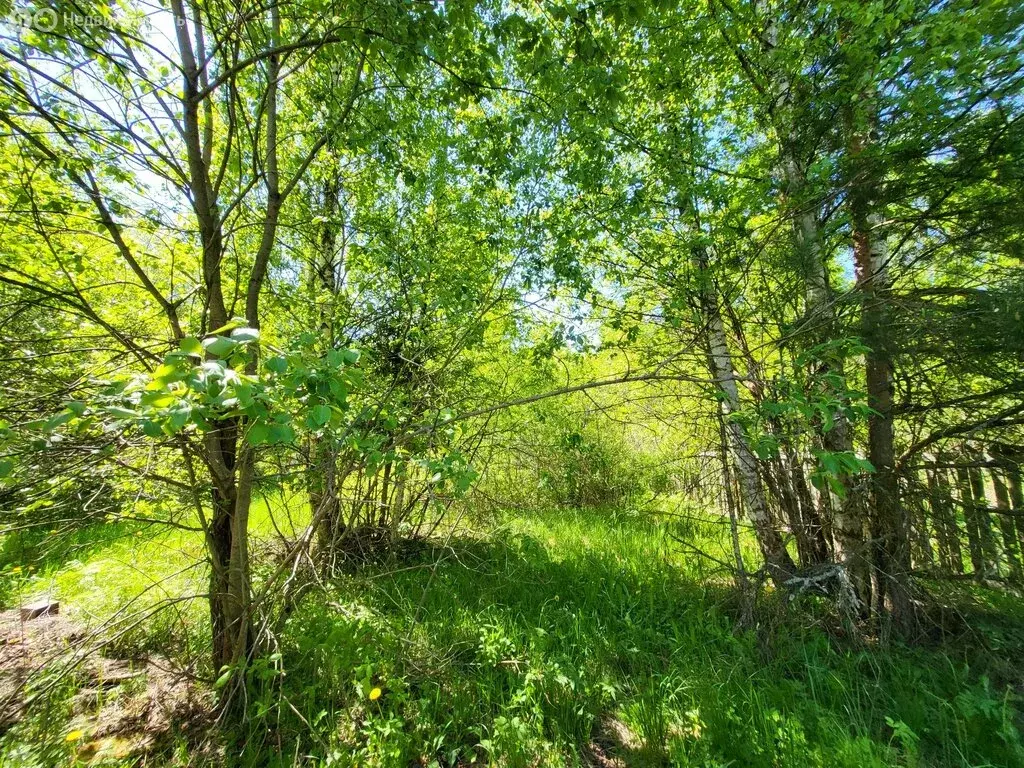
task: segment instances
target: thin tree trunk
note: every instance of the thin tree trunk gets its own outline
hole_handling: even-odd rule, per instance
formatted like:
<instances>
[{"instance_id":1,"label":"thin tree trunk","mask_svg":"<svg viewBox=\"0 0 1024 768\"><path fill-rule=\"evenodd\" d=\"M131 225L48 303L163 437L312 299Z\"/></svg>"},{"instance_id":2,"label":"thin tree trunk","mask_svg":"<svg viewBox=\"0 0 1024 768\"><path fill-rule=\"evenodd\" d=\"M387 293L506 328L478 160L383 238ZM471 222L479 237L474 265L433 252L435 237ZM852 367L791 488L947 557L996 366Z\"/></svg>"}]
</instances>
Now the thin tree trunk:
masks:
<instances>
[{"instance_id":1,"label":"thin tree trunk","mask_svg":"<svg viewBox=\"0 0 1024 768\"><path fill-rule=\"evenodd\" d=\"M209 599L212 634L212 658L214 670L219 672L226 667L237 671L247 663L251 649L250 605L251 589L248 556L248 523L253 467L252 453L240 440L243 423L230 418L204 436L203 445L213 490L212 513L207 532L208 553L211 563L211 574ZM224 326L228 320L222 282L224 243L216 189L210 179L212 125L208 111L206 130L201 129L199 91L208 61L197 63L189 31L189 21L182 0L171 0L183 77L181 101L184 145L189 173L188 186L202 246L202 266L204 289L203 333ZM193 8L195 29L200 51L206 51L199 9Z\"/></svg>"},{"instance_id":2,"label":"thin tree trunk","mask_svg":"<svg viewBox=\"0 0 1024 768\"><path fill-rule=\"evenodd\" d=\"M808 564L813 558L811 544L806 532L799 505L780 457L775 457L759 462L760 473L766 492L766 503L773 502L778 512L777 518L780 526L786 526L793 535L796 545L798 561L803 564Z\"/></svg>"},{"instance_id":3,"label":"thin tree trunk","mask_svg":"<svg viewBox=\"0 0 1024 768\"><path fill-rule=\"evenodd\" d=\"M210 606L213 645L212 658L215 671L219 674L226 668L235 668L247 661L251 645L251 628L249 624L251 589L248 556L248 526L253 468L251 452L245 447L235 456L237 424L227 424L207 434L207 454L218 457L214 465L219 476L214 483L209 539L209 552L211 560Z\"/></svg>"},{"instance_id":4,"label":"thin tree trunk","mask_svg":"<svg viewBox=\"0 0 1024 768\"><path fill-rule=\"evenodd\" d=\"M323 184L320 204L323 222L320 228L318 243L308 272L312 306L316 307L314 321L318 323L323 345L326 349L333 349L336 342L335 317L335 302L340 289L336 249L339 230L344 228L338 223L341 186L338 170L334 169ZM337 542L343 533L345 526L341 511L342 506L338 495L341 489L335 480L337 472L337 454L327 438L314 435L311 440L311 463L307 470L310 508L313 514L322 513L315 540L316 559L323 567L332 567ZM317 302L318 295L327 297L325 301Z\"/></svg>"},{"instance_id":5,"label":"thin tree trunk","mask_svg":"<svg viewBox=\"0 0 1024 768\"><path fill-rule=\"evenodd\" d=\"M730 538L735 566L735 582L740 597L741 611L740 626L749 626L753 617L753 597L742 554L739 533L737 504L733 490L733 481L729 458L729 445L722 405L719 403L718 414L719 438L719 454L723 477L724 500L730 524Z\"/></svg>"},{"instance_id":6,"label":"thin tree trunk","mask_svg":"<svg viewBox=\"0 0 1024 768\"><path fill-rule=\"evenodd\" d=\"M963 510L967 533L969 553L973 572L977 578L984 578L986 570L976 509L977 505L967 467L957 467L956 472L960 504Z\"/></svg>"},{"instance_id":7,"label":"thin tree trunk","mask_svg":"<svg viewBox=\"0 0 1024 768\"><path fill-rule=\"evenodd\" d=\"M968 467L968 473L974 505L973 507L979 538L983 561L983 576L990 577L999 573L999 557L994 534L991 517L988 511L988 502L985 491L984 475L981 468L977 466ZM977 464L980 458L977 454L971 453L971 462Z\"/></svg>"},{"instance_id":8,"label":"thin tree trunk","mask_svg":"<svg viewBox=\"0 0 1024 768\"><path fill-rule=\"evenodd\" d=\"M730 417L741 409L736 378L729 352L722 316L715 291L705 287L701 296L706 322L706 340L711 371L721 393L721 402L733 457L733 462L747 514L753 525L769 576L780 589L796 570L782 538L771 518L759 476L757 460L750 447L741 425ZM696 246L694 252L694 262L705 280L709 261L704 246Z\"/></svg>"},{"instance_id":9,"label":"thin tree trunk","mask_svg":"<svg viewBox=\"0 0 1024 768\"><path fill-rule=\"evenodd\" d=\"M832 554L825 533L825 524L822 518L821 510L815 505L805 473L804 467L793 449L788 449L792 482L802 513L802 517L805 523L811 543L811 548L813 559L813 564L822 564L832 561Z\"/></svg>"},{"instance_id":10,"label":"thin tree trunk","mask_svg":"<svg viewBox=\"0 0 1024 768\"><path fill-rule=\"evenodd\" d=\"M868 457L875 469L869 478L874 569L877 588L874 598L875 609L881 614L888 607L895 627L907 638L917 632L917 619L911 592L909 535L907 515L900 501L898 477L895 470L894 426L893 421L892 346L889 305L889 254L878 201L878 173L867 155L874 116L856 114L851 125L850 154L856 171L849 187L854 258L861 309L861 335L868 350L865 355L866 387L869 404L874 412L868 417Z\"/></svg>"},{"instance_id":11,"label":"thin tree trunk","mask_svg":"<svg viewBox=\"0 0 1024 768\"><path fill-rule=\"evenodd\" d=\"M913 558L917 565L932 569L935 564L935 554L932 542L932 523L935 518L929 519L928 510L929 506L923 492L919 477L915 473L912 477L913 485L908 480L908 496L912 494L915 515L911 525L914 536L915 551Z\"/></svg>"},{"instance_id":12,"label":"thin tree trunk","mask_svg":"<svg viewBox=\"0 0 1024 768\"><path fill-rule=\"evenodd\" d=\"M1020 468L1015 464L1011 464L1007 471L1007 478L1009 485L1009 491L1012 510L1024 510L1024 487L1022 487ZM1017 517L1015 522L1018 538L1019 550L1024 553L1024 519Z\"/></svg>"},{"instance_id":13,"label":"thin tree trunk","mask_svg":"<svg viewBox=\"0 0 1024 768\"><path fill-rule=\"evenodd\" d=\"M930 506L937 529L940 559L945 566L954 573L963 573L962 552L960 542L960 532L956 520L948 489L948 481L943 470L935 469L926 470Z\"/></svg>"},{"instance_id":14,"label":"thin tree trunk","mask_svg":"<svg viewBox=\"0 0 1024 768\"><path fill-rule=\"evenodd\" d=\"M388 516L390 512L390 484L392 469L392 462L385 463L379 498L379 506L380 506L377 523L379 527L384 528L388 522Z\"/></svg>"},{"instance_id":15,"label":"thin tree trunk","mask_svg":"<svg viewBox=\"0 0 1024 768\"><path fill-rule=\"evenodd\" d=\"M311 515L318 520L314 543L315 560L319 565L328 569L333 568L335 543L344 531L337 479L337 457L328 442L321 438L313 437L311 447L312 459L306 473L307 477L307 491Z\"/></svg>"},{"instance_id":16,"label":"thin tree trunk","mask_svg":"<svg viewBox=\"0 0 1024 768\"><path fill-rule=\"evenodd\" d=\"M405 499L406 493L407 470L400 472L396 485L395 501L391 513L390 529L392 542L397 538L399 525L404 517L406 501Z\"/></svg>"},{"instance_id":17,"label":"thin tree trunk","mask_svg":"<svg viewBox=\"0 0 1024 768\"><path fill-rule=\"evenodd\" d=\"M780 144L780 168L785 190L785 202L792 207L793 239L798 264L805 287L805 323L810 330L809 337L812 343L837 337L838 329L833 292L829 283L827 266L822 253L820 233L815 207L807 200L807 178L797 150L798 140L792 109L781 109ZM847 477L838 479L844 488L842 497L830 498L831 489L822 488L818 518L826 521L831 516L830 524L823 525L831 530L835 560L846 568L857 597L864 605L868 604L870 593L870 565L865 539L865 506ZM830 429L822 421L819 437L822 448L832 453L853 453L852 433L843 412L836 412ZM844 360L838 355L827 355L820 362L821 374L833 374L845 379ZM789 106L788 82L780 82L782 105Z\"/></svg>"}]
</instances>

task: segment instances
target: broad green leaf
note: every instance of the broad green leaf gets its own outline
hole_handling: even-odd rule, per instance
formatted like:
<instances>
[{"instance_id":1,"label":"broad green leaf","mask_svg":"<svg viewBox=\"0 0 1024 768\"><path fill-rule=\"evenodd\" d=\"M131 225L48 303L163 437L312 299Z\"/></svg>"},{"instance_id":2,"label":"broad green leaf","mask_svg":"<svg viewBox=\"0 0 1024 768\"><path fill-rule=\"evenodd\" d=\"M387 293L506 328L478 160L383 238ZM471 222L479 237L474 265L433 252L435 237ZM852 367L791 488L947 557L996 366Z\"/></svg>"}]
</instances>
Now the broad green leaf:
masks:
<instances>
[{"instance_id":1,"label":"broad green leaf","mask_svg":"<svg viewBox=\"0 0 1024 768\"><path fill-rule=\"evenodd\" d=\"M238 342L230 338L222 336L213 336L203 340L202 345L206 351L218 357L226 357L238 344Z\"/></svg>"},{"instance_id":2,"label":"broad green leaf","mask_svg":"<svg viewBox=\"0 0 1024 768\"><path fill-rule=\"evenodd\" d=\"M257 423L250 426L245 437L251 445L256 446L266 443L270 437L270 428L265 424Z\"/></svg>"},{"instance_id":3,"label":"broad green leaf","mask_svg":"<svg viewBox=\"0 0 1024 768\"><path fill-rule=\"evenodd\" d=\"M273 373L282 374L287 370L288 366L287 360L283 357L279 356L271 357L264 363L265 367Z\"/></svg>"},{"instance_id":4,"label":"broad green leaf","mask_svg":"<svg viewBox=\"0 0 1024 768\"><path fill-rule=\"evenodd\" d=\"M209 331L208 335L210 336L219 335L233 330L240 327L245 326L245 320L241 318L232 318L228 323L216 329Z\"/></svg>"},{"instance_id":5,"label":"broad green leaf","mask_svg":"<svg viewBox=\"0 0 1024 768\"><path fill-rule=\"evenodd\" d=\"M286 444L295 441L295 433L293 427L288 424L274 424L270 429L270 441L279 444Z\"/></svg>"},{"instance_id":6,"label":"broad green leaf","mask_svg":"<svg viewBox=\"0 0 1024 768\"><path fill-rule=\"evenodd\" d=\"M47 420L45 427L46 431L51 431L69 422L75 416L74 413L68 410L55 415Z\"/></svg>"},{"instance_id":7,"label":"broad green leaf","mask_svg":"<svg viewBox=\"0 0 1024 768\"><path fill-rule=\"evenodd\" d=\"M317 427L323 426L325 424L330 421L332 413L330 406L319 404L310 409L310 417L313 424Z\"/></svg>"},{"instance_id":8,"label":"broad green leaf","mask_svg":"<svg viewBox=\"0 0 1024 768\"><path fill-rule=\"evenodd\" d=\"M203 347L201 342L196 337L185 337L179 343L180 349L186 354L192 356L202 356L203 352Z\"/></svg>"},{"instance_id":9,"label":"broad green leaf","mask_svg":"<svg viewBox=\"0 0 1024 768\"><path fill-rule=\"evenodd\" d=\"M233 330L230 335L231 339L239 343L247 343L255 341L259 339L260 333L258 329L245 327Z\"/></svg>"},{"instance_id":10,"label":"broad green leaf","mask_svg":"<svg viewBox=\"0 0 1024 768\"><path fill-rule=\"evenodd\" d=\"M141 415L136 411L118 406L108 406L104 408L104 412L121 419L136 419Z\"/></svg>"}]
</instances>

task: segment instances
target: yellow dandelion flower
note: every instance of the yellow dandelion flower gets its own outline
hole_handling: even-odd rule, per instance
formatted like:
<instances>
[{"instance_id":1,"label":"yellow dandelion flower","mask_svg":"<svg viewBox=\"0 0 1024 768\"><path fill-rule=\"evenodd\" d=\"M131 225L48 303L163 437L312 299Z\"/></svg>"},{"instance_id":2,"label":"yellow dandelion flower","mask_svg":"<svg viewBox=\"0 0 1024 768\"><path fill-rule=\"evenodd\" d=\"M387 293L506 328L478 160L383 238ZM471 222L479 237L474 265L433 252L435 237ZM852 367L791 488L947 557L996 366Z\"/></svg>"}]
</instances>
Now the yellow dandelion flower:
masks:
<instances>
[{"instance_id":1,"label":"yellow dandelion flower","mask_svg":"<svg viewBox=\"0 0 1024 768\"><path fill-rule=\"evenodd\" d=\"M84 731L80 730L73 730L66 735L65 740L67 742L71 742L76 741L80 739L84 736Z\"/></svg>"},{"instance_id":2,"label":"yellow dandelion flower","mask_svg":"<svg viewBox=\"0 0 1024 768\"><path fill-rule=\"evenodd\" d=\"M14 566L11 571L14 574L20 574L22 571L22 567L20 566Z\"/></svg>"},{"instance_id":3,"label":"yellow dandelion flower","mask_svg":"<svg viewBox=\"0 0 1024 768\"><path fill-rule=\"evenodd\" d=\"M374 687L369 693L369 698L371 701L375 701L381 697L382 693L382 689L379 687Z\"/></svg>"}]
</instances>

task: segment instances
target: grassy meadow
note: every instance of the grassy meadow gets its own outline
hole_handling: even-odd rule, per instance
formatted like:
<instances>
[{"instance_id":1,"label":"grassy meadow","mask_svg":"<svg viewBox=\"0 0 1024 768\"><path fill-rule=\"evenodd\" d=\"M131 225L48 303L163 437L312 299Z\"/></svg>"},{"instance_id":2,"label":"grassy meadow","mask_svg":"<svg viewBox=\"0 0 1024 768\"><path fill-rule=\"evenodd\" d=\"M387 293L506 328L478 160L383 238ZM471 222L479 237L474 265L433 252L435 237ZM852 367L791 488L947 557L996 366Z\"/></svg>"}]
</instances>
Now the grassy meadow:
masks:
<instances>
[{"instance_id":1,"label":"grassy meadow","mask_svg":"<svg viewBox=\"0 0 1024 768\"><path fill-rule=\"evenodd\" d=\"M650 517L611 511L563 510L463 525L387 558L353 568L333 582L300 594L279 627L277 649L252 671L243 727L215 737L208 728L170 729L139 754L121 755L92 743L90 712L76 705L73 674L29 705L29 714L0 740L0 764L7 766L94 765L163 765L500 766L987 766L1024 766L1017 673L1013 666L1022 635L1013 619L1013 604L987 604L994 596L966 590L956 598L981 629L946 644L944 650L877 646L847 638L808 597L798 612L767 599L756 608L756 625L738 629L734 590L710 561L678 546L677 535L720 554L727 529L714 520ZM209 629L203 600L177 602L150 616L146 606L203 592L206 575L192 565L202 545L192 532L125 523L82 530L55 547L31 577L12 572L14 558L36 551L29 540L3 542L7 590L51 591L68 619L111 640L104 654L134 659L160 650L199 675L210 675L203 654ZM269 541L272 527L265 503L255 525Z\"/></svg>"}]
</instances>

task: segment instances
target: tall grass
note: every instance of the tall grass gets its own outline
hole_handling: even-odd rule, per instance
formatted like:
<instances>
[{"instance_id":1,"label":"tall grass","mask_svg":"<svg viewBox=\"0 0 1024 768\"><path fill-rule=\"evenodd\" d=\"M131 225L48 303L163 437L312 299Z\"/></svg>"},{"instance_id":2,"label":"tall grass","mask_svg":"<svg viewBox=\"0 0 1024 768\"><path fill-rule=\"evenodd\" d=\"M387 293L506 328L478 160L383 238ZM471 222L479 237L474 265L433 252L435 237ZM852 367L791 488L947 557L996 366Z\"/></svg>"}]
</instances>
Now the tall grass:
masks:
<instances>
[{"instance_id":1,"label":"tall grass","mask_svg":"<svg viewBox=\"0 0 1024 768\"><path fill-rule=\"evenodd\" d=\"M658 523L625 514L556 511L498 522L488 534L459 534L411 556L361 567L307 596L288 616L275 653L258 662L251 675L247 722L227 752L242 765L451 766L478 763L515 767L592 765L595 753L622 758L630 766L1024 766L1019 731L1019 698L1005 685L1016 636L1004 626L997 656L961 644L944 650L860 647L838 641L812 623L813 606L761 608L761 625L736 632L730 582L672 537L686 538L702 549L724 553L721 525L683 520ZM88 558L61 564L48 574L65 599L98 615L110 611L143 582L162 579L196 558L202 543L182 531L157 538L126 536L91 550ZM201 568L165 582L166 592L183 594L205 578ZM137 645L158 647L168 639L148 624ZM204 616L198 611L178 618L202 639ZM17 734L5 740L0 756L18 748ZM188 764L184 754L164 763Z\"/></svg>"},{"instance_id":2,"label":"tall grass","mask_svg":"<svg viewBox=\"0 0 1024 768\"><path fill-rule=\"evenodd\" d=\"M709 766L1024 765L1017 727L1017 698L972 670L962 657L921 650L842 647L807 622L802 613L784 611L774 625L735 633L728 585L711 583L694 557L682 557L662 526L621 515L555 512L516 521L493 537L458 540L425 553L421 561L366 569L336 584L332 605L314 596L295 613L286 631L280 670L266 679L267 702L280 716L277 737L323 755L329 765L457 764L481 760L509 766L581 764L593 741L635 763ZM271 745L257 739L249 751L253 758ZM302 713L290 718L278 700ZM375 687L383 692L378 700L368 698Z\"/></svg>"}]
</instances>

